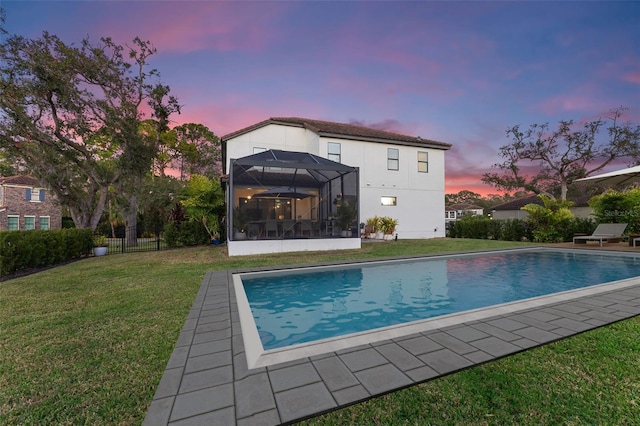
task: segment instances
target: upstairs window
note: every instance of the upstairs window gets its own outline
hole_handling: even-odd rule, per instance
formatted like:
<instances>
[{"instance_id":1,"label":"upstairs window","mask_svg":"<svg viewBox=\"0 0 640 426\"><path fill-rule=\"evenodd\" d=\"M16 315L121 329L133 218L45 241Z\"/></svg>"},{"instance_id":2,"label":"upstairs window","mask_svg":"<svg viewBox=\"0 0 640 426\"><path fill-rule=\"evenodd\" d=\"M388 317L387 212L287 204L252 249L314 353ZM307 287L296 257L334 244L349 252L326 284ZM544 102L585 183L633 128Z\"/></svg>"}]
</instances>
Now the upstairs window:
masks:
<instances>
[{"instance_id":1,"label":"upstairs window","mask_svg":"<svg viewBox=\"0 0 640 426\"><path fill-rule=\"evenodd\" d=\"M27 188L25 192L25 197L26 201L35 202L43 202L45 199L45 191L44 189L36 188Z\"/></svg>"},{"instance_id":2,"label":"upstairs window","mask_svg":"<svg viewBox=\"0 0 640 426\"><path fill-rule=\"evenodd\" d=\"M399 170L399 150L394 148L388 148L387 161L388 170Z\"/></svg>"},{"instance_id":3,"label":"upstairs window","mask_svg":"<svg viewBox=\"0 0 640 426\"><path fill-rule=\"evenodd\" d=\"M341 144L339 143L332 142L328 142L328 159L336 162L341 163Z\"/></svg>"},{"instance_id":4,"label":"upstairs window","mask_svg":"<svg viewBox=\"0 0 640 426\"><path fill-rule=\"evenodd\" d=\"M428 171L428 152L419 151L417 154L418 154L418 172L425 173L429 172Z\"/></svg>"}]
</instances>

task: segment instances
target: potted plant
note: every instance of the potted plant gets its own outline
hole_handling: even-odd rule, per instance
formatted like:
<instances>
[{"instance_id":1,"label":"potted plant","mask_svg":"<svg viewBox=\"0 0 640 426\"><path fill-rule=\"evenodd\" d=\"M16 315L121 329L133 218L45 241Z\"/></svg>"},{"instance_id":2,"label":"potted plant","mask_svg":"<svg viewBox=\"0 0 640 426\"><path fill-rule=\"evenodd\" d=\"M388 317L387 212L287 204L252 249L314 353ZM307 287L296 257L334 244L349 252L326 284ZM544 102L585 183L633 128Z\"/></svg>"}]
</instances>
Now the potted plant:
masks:
<instances>
[{"instance_id":1,"label":"potted plant","mask_svg":"<svg viewBox=\"0 0 640 426\"><path fill-rule=\"evenodd\" d=\"M337 207L337 221L342 231L342 236L350 236L351 231L351 227L356 217L357 210L355 205L351 203L345 199L341 198L336 200Z\"/></svg>"},{"instance_id":2,"label":"potted plant","mask_svg":"<svg viewBox=\"0 0 640 426\"><path fill-rule=\"evenodd\" d=\"M376 238L376 234L380 231L380 217L376 216L369 218L366 220L366 224L367 238L374 239Z\"/></svg>"},{"instance_id":3,"label":"potted plant","mask_svg":"<svg viewBox=\"0 0 640 426\"><path fill-rule=\"evenodd\" d=\"M108 249L108 244L107 239L105 236L101 235L95 235L93 238L94 255L97 256L102 256L106 254Z\"/></svg>"},{"instance_id":4,"label":"potted plant","mask_svg":"<svg viewBox=\"0 0 640 426\"><path fill-rule=\"evenodd\" d=\"M237 207L234 209L233 216L234 240L246 240L246 229L249 222L248 214L244 211Z\"/></svg>"},{"instance_id":5,"label":"potted plant","mask_svg":"<svg viewBox=\"0 0 640 426\"><path fill-rule=\"evenodd\" d=\"M398 224L398 220L391 217L385 216L380 219L380 227L384 235L384 240L389 240L393 239L393 235L395 232Z\"/></svg>"}]
</instances>

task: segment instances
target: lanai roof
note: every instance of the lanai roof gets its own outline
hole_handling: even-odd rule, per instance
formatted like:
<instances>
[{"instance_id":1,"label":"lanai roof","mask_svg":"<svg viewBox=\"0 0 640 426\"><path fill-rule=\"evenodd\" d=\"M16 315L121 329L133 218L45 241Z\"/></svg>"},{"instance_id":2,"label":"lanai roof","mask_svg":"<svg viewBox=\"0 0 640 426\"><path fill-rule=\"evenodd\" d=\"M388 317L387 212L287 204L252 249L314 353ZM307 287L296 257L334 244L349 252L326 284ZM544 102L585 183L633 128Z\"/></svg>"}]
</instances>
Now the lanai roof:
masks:
<instances>
[{"instance_id":1,"label":"lanai roof","mask_svg":"<svg viewBox=\"0 0 640 426\"><path fill-rule=\"evenodd\" d=\"M295 117L271 117L271 118L228 134L220 139L224 143L228 140L243 134L271 124L275 124L299 127L303 127L323 137L334 137L344 139L353 139L413 146L421 146L438 149L447 150L451 148L451 144L392 132L385 131L357 125L303 118Z\"/></svg>"},{"instance_id":2,"label":"lanai roof","mask_svg":"<svg viewBox=\"0 0 640 426\"><path fill-rule=\"evenodd\" d=\"M232 164L235 183L251 184L259 182L264 185L279 186L307 186L312 187L319 186L338 177L357 171L357 168L338 163L310 153L275 150L269 150L234 160ZM281 172L280 169L287 169L296 170L292 172Z\"/></svg>"}]
</instances>

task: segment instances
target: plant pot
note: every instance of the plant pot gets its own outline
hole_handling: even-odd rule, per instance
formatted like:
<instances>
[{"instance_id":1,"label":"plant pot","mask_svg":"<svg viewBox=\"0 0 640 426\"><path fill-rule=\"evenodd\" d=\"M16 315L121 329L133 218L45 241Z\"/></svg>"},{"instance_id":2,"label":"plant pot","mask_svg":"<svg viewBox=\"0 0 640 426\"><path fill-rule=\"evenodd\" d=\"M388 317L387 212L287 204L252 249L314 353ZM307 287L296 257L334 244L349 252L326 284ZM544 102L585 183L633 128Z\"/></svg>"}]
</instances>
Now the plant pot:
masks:
<instances>
[{"instance_id":1,"label":"plant pot","mask_svg":"<svg viewBox=\"0 0 640 426\"><path fill-rule=\"evenodd\" d=\"M94 247L94 256L102 256L106 255L108 248L109 247Z\"/></svg>"},{"instance_id":2,"label":"plant pot","mask_svg":"<svg viewBox=\"0 0 640 426\"><path fill-rule=\"evenodd\" d=\"M393 234L384 234L383 239L386 240L392 240L393 238Z\"/></svg>"},{"instance_id":3,"label":"plant pot","mask_svg":"<svg viewBox=\"0 0 640 426\"><path fill-rule=\"evenodd\" d=\"M383 232L379 231L377 233L376 231L375 238L377 239L381 239L379 240L383 239L384 235Z\"/></svg>"}]
</instances>

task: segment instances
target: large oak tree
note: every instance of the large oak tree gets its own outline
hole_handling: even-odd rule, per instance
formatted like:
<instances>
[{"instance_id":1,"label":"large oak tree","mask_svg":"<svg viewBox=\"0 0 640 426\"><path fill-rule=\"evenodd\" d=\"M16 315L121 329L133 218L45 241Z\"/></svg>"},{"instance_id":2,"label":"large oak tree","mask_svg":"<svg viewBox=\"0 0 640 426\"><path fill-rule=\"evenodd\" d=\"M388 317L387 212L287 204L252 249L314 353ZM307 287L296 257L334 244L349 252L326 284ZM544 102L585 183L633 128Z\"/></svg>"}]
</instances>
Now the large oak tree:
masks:
<instances>
[{"instance_id":1,"label":"large oak tree","mask_svg":"<svg viewBox=\"0 0 640 426\"><path fill-rule=\"evenodd\" d=\"M576 179L589 176L600 171L616 159L621 159L634 164L640 162L640 126L633 126L630 122L620 123L624 108L611 110L609 117L585 123L581 128L576 129L576 124L573 120L560 122L556 130L552 130L548 124L534 124L522 131L519 125L513 126L505 131L512 142L500 148L499 156L505 161L493 166L500 172L484 173L482 181L497 188L509 191L520 189L559 196L561 200L566 200L568 186Z\"/></svg>"},{"instance_id":2,"label":"large oak tree","mask_svg":"<svg viewBox=\"0 0 640 426\"><path fill-rule=\"evenodd\" d=\"M160 140L141 131L141 122L150 117L157 127L156 135L166 131L169 115L180 110L177 100L169 94L169 87L158 82L158 72L148 67L148 58L156 52L149 42L135 38L130 46L120 46L107 37L94 44L87 38L78 45L67 44L56 36L45 32L40 38L30 39L19 36L6 37L0 46L0 149L15 160L23 160L33 174L48 185L63 205L68 207L77 227L95 228L104 210L109 188L116 186L122 190L130 202L124 212L126 223L135 225L137 192L142 178L151 168Z\"/></svg>"}]
</instances>

